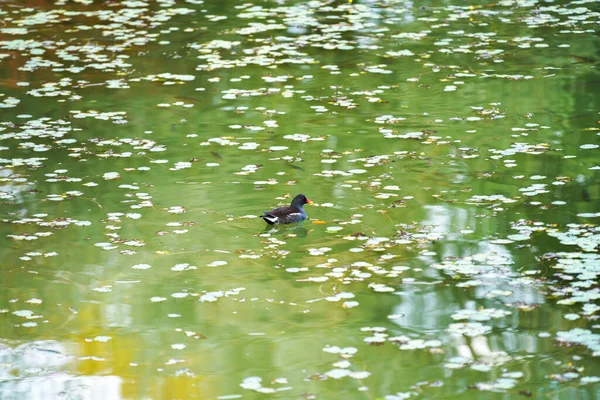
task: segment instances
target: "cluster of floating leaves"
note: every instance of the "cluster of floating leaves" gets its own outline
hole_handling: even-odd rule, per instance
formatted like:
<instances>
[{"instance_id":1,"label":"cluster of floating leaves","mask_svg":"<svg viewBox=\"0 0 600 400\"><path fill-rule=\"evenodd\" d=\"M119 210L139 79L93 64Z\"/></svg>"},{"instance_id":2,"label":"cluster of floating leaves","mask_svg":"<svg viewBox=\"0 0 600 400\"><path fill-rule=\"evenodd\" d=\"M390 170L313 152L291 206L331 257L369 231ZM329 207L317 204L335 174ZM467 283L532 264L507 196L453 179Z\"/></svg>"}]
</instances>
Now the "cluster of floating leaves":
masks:
<instances>
[{"instance_id":1,"label":"cluster of floating leaves","mask_svg":"<svg viewBox=\"0 0 600 400\"><path fill-rule=\"evenodd\" d=\"M454 313L451 317L452 319L457 320L486 321L493 319L501 318L511 314L511 312L509 311L490 308L491 309L487 309L478 309L477 310L467 309L460 310Z\"/></svg>"},{"instance_id":2,"label":"cluster of floating leaves","mask_svg":"<svg viewBox=\"0 0 600 400\"><path fill-rule=\"evenodd\" d=\"M343 347L327 345L323 350L324 352L338 355L339 360L333 363L334 368L324 373L318 375L318 379L341 379L347 377L359 380L367 378L372 374L370 372L356 369L350 360L356 355L358 349L354 347Z\"/></svg>"},{"instance_id":3,"label":"cluster of floating leaves","mask_svg":"<svg viewBox=\"0 0 600 400\"><path fill-rule=\"evenodd\" d=\"M292 386L283 386L288 384L287 379L282 377L275 379L271 381L272 387L263 386L262 378L257 376L252 376L244 379L240 386L244 389L256 391L257 393L269 394L292 390Z\"/></svg>"},{"instance_id":4,"label":"cluster of floating leaves","mask_svg":"<svg viewBox=\"0 0 600 400\"><path fill-rule=\"evenodd\" d=\"M364 337L364 342L370 345L382 345L389 341L394 344L401 350L415 350L424 349L429 352L438 354L444 351L441 349L442 341L435 339L424 339L416 337L414 334L409 335L391 336L387 333L387 328L383 327L365 327L360 331L369 333L373 336Z\"/></svg>"},{"instance_id":5,"label":"cluster of floating leaves","mask_svg":"<svg viewBox=\"0 0 600 400\"><path fill-rule=\"evenodd\" d=\"M518 273L514 272L512 267L513 261L508 255L489 252L461 258L450 258L440 263L433 264L432 267L441 271L453 277L464 277L469 279L456 285L465 287L483 285L496 285L500 282L506 282L518 277Z\"/></svg>"},{"instance_id":6,"label":"cluster of floating leaves","mask_svg":"<svg viewBox=\"0 0 600 400\"><path fill-rule=\"evenodd\" d=\"M571 345L578 345L587 347L591 351L593 356L600 356L600 334L590 332L590 330L578 328L575 328L569 331L559 331L556 336L557 341L564 344Z\"/></svg>"}]
</instances>

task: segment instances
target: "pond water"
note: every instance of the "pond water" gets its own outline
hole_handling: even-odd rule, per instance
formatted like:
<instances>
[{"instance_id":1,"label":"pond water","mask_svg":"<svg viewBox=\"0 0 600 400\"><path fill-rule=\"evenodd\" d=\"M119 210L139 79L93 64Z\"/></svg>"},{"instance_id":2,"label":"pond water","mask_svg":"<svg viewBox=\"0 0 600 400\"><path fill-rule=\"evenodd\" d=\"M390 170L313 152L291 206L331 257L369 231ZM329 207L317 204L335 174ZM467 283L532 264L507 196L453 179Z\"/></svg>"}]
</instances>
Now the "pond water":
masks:
<instances>
[{"instance_id":1,"label":"pond water","mask_svg":"<svg viewBox=\"0 0 600 400\"><path fill-rule=\"evenodd\" d=\"M363 1L176 1L8 0L0 3L0 379L1 399L295 399L520 398L591 399L600 397L599 247L600 151L599 7L596 1L573 1L423 2L385 0ZM260 212L288 204L297 193L304 193L316 204L304 206L309 218L299 225L266 229Z\"/></svg>"}]
</instances>

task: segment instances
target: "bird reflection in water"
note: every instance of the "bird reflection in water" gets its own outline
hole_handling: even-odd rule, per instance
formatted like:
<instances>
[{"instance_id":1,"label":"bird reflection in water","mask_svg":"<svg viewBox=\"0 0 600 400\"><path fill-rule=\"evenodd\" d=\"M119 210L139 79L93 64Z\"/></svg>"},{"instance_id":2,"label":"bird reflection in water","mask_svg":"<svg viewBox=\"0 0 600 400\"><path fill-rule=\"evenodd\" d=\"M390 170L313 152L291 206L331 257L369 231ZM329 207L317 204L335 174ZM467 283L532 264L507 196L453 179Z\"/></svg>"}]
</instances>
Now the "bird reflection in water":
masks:
<instances>
[{"instance_id":1,"label":"bird reflection in water","mask_svg":"<svg viewBox=\"0 0 600 400\"><path fill-rule=\"evenodd\" d=\"M308 236L313 230L307 230L303 225L303 223L297 223L299 224L285 225L267 225L260 234L268 234L272 236L278 236L293 237L304 238Z\"/></svg>"}]
</instances>

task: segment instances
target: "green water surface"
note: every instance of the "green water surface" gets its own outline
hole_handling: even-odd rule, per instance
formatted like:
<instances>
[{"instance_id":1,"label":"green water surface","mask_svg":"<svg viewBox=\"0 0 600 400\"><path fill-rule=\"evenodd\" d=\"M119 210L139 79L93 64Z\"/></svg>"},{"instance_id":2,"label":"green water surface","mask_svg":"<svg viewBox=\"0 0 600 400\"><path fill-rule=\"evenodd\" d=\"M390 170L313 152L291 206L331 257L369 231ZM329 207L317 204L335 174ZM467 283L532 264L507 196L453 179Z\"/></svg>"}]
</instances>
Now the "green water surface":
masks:
<instances>
[{"instance_id":1,"label":"green water surface","mask_svg":"<svg viewBox=\"0 0 600 400\"><path fill-rule=\"evenodd\" d=\"M599 249L600 143L599 5L596 1L417 2L394 0L352 1L75 1L0 1L0 399L335 399L480 398L592 399L600 397ZM304 206L309 218L300 225L266 230L260 213L287 204L300 192L316 204Z\"/></svg>"}]
</instances>

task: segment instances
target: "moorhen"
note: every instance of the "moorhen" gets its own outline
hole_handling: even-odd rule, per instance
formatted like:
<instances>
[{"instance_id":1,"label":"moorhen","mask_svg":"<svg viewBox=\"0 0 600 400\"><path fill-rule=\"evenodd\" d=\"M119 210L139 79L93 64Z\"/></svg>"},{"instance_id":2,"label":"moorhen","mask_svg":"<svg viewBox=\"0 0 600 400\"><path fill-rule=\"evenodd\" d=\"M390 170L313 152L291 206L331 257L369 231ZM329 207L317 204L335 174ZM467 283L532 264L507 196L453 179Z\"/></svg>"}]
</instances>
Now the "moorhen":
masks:
<instances>
[{"instance_id":1,"label":"moorhen","mask_svg":"<svg viewBox=\"0 0 600 400\"><path fill-rule=\"evenodd\" d=\"M306 213L303 208L303 204L313 204L313 202L304 195L299 193L292 201L290 206L277 208L267 212L263 212L262 218L270 225L277 224L286 224L299 222L304 220L307 218Z\"/></svg>"}]
</instances>

